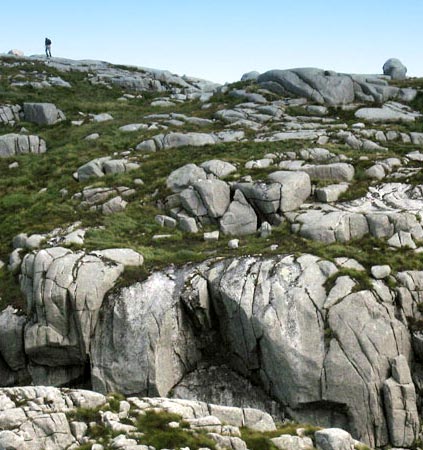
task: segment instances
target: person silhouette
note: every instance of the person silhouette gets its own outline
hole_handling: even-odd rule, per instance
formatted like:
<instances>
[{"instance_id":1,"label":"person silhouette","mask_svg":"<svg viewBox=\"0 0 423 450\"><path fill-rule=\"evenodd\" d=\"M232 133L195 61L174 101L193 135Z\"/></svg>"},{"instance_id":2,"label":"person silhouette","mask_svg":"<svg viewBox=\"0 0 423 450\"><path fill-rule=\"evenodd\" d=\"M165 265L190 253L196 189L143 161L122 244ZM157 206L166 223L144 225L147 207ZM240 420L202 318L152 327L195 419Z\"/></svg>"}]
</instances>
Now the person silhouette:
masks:
<instances>
[{"instance_id":1,"label":"person silhouette","mask_svg":"<svg viewBox=\"0 0 423 450\"><path fill-rule=\"evenodd\" d=\"M45 40L45 51L47 59L52 57L51 52L51 45L52 43L50 39L46 37Z\"/></svg>"}]
</instances>

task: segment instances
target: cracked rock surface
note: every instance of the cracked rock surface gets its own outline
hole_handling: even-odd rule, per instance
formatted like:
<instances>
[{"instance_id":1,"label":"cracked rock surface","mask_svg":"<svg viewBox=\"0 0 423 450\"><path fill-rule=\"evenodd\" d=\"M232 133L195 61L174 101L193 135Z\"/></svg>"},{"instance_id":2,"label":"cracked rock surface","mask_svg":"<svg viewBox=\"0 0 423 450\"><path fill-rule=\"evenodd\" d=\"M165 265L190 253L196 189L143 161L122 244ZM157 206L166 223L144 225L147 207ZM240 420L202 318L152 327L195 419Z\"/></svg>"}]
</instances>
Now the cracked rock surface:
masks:
<instances>
[{"instance_id":1,"label":"cracked rock surface","mask_svg":"<svg viewBox=\"0 0 423 450\"><path fill-rule=\"evenodd\" d=\"M422 272L398 274L399 292L394 291L381 280L375 280L372 290L357 289L357 283L349 277L341 277L328 291L327 280L338 273L345 261L329 262L312 255L236 258L155 272L145 280L110 294L106 294L123 269L123 264L139 264L140 259L119 261L112 251L86 254L55 248L28 255L24 258L21 281L28 303L30 320L25 324L17 323L16 328L24 326L24 352L30 363L28 369L34 381L41 373L60 383L79 375L88 354L91 362L91 383L100 392L120 391L128 395L134 394L167 396L173 388L188 395L191 390L205 399L218 397L217 393L201 387L202 371L195 371L199 365L217 361L238 376L260 385L263 393L250 400L299 421L343 428L370 445L386 445L393 433L404 435L404 442L416 433L418 418L402 423L403 431L399 431L400 412L390 414L383 396L389 395L393 406L397 397L395 387L390 380L393 360L401 358L400 373L406 373L413 357L410 334L404 316L420 317L416 303L423 290ZM415 406L415 397L407 394L407 402ZM225 399L231 402L231 389L229 383ZM2 351L5 362L15 360ZM85 280L90 280L89 291Z\"/></svg>"},{"instance_id":2,"label":"cracked rock surface","mask_svg":"<svg viewBox=\"0 0 423 450\"><path fill-rule=\"evenodd\" d=\"M31 153L36 154L40 154L46 152L46 142L38 136L32 135L24 135L12 133L0 136L0 157L8 157L16 155Z\"/></svg>"}]
</instances>

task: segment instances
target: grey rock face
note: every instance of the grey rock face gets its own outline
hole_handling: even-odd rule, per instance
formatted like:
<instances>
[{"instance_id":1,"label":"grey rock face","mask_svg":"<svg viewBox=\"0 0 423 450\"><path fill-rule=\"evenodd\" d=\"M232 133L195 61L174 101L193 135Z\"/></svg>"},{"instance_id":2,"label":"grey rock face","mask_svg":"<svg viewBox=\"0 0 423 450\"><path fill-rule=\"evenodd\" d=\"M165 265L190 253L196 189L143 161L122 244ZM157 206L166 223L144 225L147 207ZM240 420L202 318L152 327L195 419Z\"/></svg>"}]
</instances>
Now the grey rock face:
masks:
<instances>
[{"instance_id":1,"label":"grey rock face","mask_svg":"<svg viewBox=\"0 0 423 450\"><path fill-rule=\"evenodd\" d=\"M319 165L305 165L301 167L301 170L309 174L310 177L319 179L336 181L339 182L347 182L352 180L354 176L355 170L353 165L345 163L331 163L333 164Z\"/></svg>"},{"instance_id":2,"label":"grey rock face","mask_svg":"<svg viewBox=\"0 0 423 450\"><path fill-rule=\"evenodd\" d=\"M237 171L236 167L232 164L225 161L219 160L210 160L205 162L200 165L206 172L214 175L219 178L228 176L230 174Z\"/></svg>"},{"instance_id":3,"label":"grey rock face","mask_svg":"<svg viewBox=\"0 0 423 450\"><path fill-rule=\"evenodd\" d=\"M61 121L66 119L65 115L52 103L24 103L23 107L24 111L24 120L26 121L35 123L39 125L53 125Z\"/></svg>"},{"instance_id":4,"label":"grey rock face","mask_svg":"<svg viewBox=\"0 0 423 450\"><path fill-rule=\"evenodd\" d=\"M336 105L350 103L354 100L354 89L352 80L348 77L340 76L333 76L325 73L322 69L308 69L274 70L264 73L258 77L258 82L269 88L268 82L275 83L286 93L291 93L297 96L308 98L317 103L322 104Z\"/></svg>"},{"instance_id":5,"label":"grey rock face","mask_svg":"<svg viewBox=\"0 0 423 450\"><path fill-rule=\"evenodd\" d=\"M266 411L271 412L274 417L280 417L278 405L258 386L254 386L246 379L230 369L228 366L206 366L208 367L198 369L186 375L172 391L172 398L184 399L202 401L219 405L224 405L233 407L254 408Z\"/></svg>"},{"instance_id":6,"label":"grey rock face","mask_svg":"<svg viewBox=\"0 0 423 450\"><path fill-rule=\"evenodd\" d=\"M281 189L281 185L278 183L273 183L255 182L253 183L236 183L235 188L240 190L251 205L265 217L269 217L269 221L272 222L272 217L280 210Z\"/></svg>"},{"instance_id":7,"label":"grey rock face","mask_svg":"<svg viewBox=\"0 0 423 450\"><path fill-rule=\"evenodd\" d=\"M315 193L316 199L321 202L328 203L336 202L342 194L348 190L349 186L346 182L342 184L338 184L330 185L320 188L316 188Z\"/></svg>"},{"instance_id":8,"label":"grey rock face","mask_svg":"<svg viewBox=\"0 0 423 450\"><path fill-rule=\"evenodd\" d=\"M279 183L281 186L281 191L280 210L283 212L291 211L300 207L311 194L311 186L310 177L307 173L299 171L297 172L280 171L271 173L268 177L268 181Z\"/></svg>"},{"instance_id":9,"label":"grey rock face","mask_svg":"<svg viewBox=\"0 0 423 450\"><path fill-rule=\"evenodd\" d=\"M108 215L124 211L127 205L127 201L123 200L121 196L117 196L109 200L102 205L102 210L103 214Z\"/></svg>"},{"instance_id":10,"label":"grey rock face","mask_svg":"<svg viewBox=\"0 0 423 450\"><path fill-rule=\"evenodd\" d=\"M105 293L111 288L124 269L124 264L128 264L128 250L99 251L98 255L72 251L59 247L55 247L34 253L27 254L22 262L21 288L27 299L28 319L24 332L25 352L31 363L52 369L57 367L60 373L61 367L73 366L75 370L69 367L69 376L73 376L84 363L89 352L90 340L96 324ZM133 265L133 256L129 263ZM142 256L137 262L142 263Z\"/></svg>"},{"instance_id":11,"label":"grey rock face","mask_svg":"<svg viewBox=\"0 0 423 450\"><path fill-rule=\"evenodd\" d=\"M384 382L384 397L387 416L390 439L393 445L400 447L410 447L415 440L418 434L420 426L420 422L416 402L416 394L407 361L404 355L400 355L392 360L392 377L388 379Z\"/></svg>"},{"instance_id":12,"label":"grey rock face","mask_svg":"<svg viewBox=\"0 0 423 450\"><path fill-rule=\"evenodd\" d=\"M259 77L260 73L256 71L252 71L247 73L246 73L242 75L241 80L242 81L255 81Z\"/></svg>"},{"instance_id":13,"label":"grey rock face","mask_svg":"<svg viewBox=\"0 0 423 450\"><path fill-rule=\"evenodd\" d=\"M278 437L270 439L272 442L278 449L283 450L289 449L290 450L313 450L314 448L313 442L311 438L287 435L282 435Z\"/></svg>"},{"instance_id":14,"label":"grey rock face","mask_svg":"<svg viewBox=\"0 0 423 450\"><path fill-rule=\"evenodd\" d=\"M92 380L94 388L101 392L120 391L128 394L137 392L149 395L167 395L171 388L178 383L186 372L193 368L200 357L192 327L186 319L185 314L177 299L177 294L181 289L186 273L176 273L172 271L164 273L156 273L150 276L146 282L137 284L123 290L107 307L101 320L101 325L97 327L92 345Z\"/></svg>"},{"instance_id":15,"label":"grey rock face","mask_svg":"<svg viewBox=\"0 0 423 450\"><path fill-rule=\"evenodd\" d=\"M179 192L191 185L199 180L205 180L207 177L206 173L203 169L199 167L194 164L188 164L173 171L169 176L166 183L168 188L175 192Z\"/></svg>"},{"instance_id":16,"label":"grey rock face","mask_svg":"<svg viewBox=\"0 0 423 450\"><path fill-rule=\"evenodd\" d=\"M401 61L395 58L391 58L387 60L383 66L383 72L385 75L389 75L394 80L402 80L406 79L407 68L401 63Z\"/></svg>"},{"instance_id":17,"label":"grey rock face","mask_svg":"<svg viewBox=\"0 0 423 450\"><path fill-rule=\"evenodd\" d=\"M230 235L239 236L251 234L255 233L257 229L257 217L255 211L247 201L240 190L236 190L233 200L230 204L228 209L219 222L221 231L225 234Z\"/></svg>"},{"instance_id":18,"label":"grey rock face","mask_svg":"<svg viewBox=\"0 0 423 450\"><path fill-rule=\"evenodd\" d=\"M212 218L218 218L222 216L228 208L230 201L230 188L226 182L219 180L201 180L193 183L192 187L198 194L207 211L207 215Z\"/></svg>"},{"instance_id":19,"label":"grey rock face","mask_svg":"<svg viewBox=\"0 0 423 450\"><path fill-rule=\"evenodd\" d=\"M354 446L354 442L350 434L344 430L337 428L332 428L328 429L322 430L316 432L315 435L316 443L318 450L351 450Z\"/></svg>"},{"instance_id":20,"label":"grey rock face","mask_svg":"<svg viewBox=\"0 0 423 450\"><path fill-rule=\"evenodd\" d=\"M46 449L52 450L66 448L77 443L71 431L70 421L65 414L80 407L93 408L106 404L106 399L102 394L80 390L68 390L61 391L51 387L24 387L18 388L0 389L0 396L1 407L0 416L0 447L6 449L21 450Z\"/></svg>"},{"instance_id":21,"label":"grey rock face","mask_svg":"<svg viewBox=\"0 0 423 450\"><path fill-rule=\"evenodd\" d=\"M115 391L153 395L165 395L178 384L188 392L201 382L201 372L197 372L195 384L183 381L206 358L216 355L238 374L261 385L265 394L278 401L298 421L343 428L370 445L385 446L394 430L400 430L401 414L394 405L388 414L386 408L398 399L396 384L413 387L401 356L411 358L410 336L388 287L377 280L377 295L370 291L353 292L356 283L348 277L338 281L330 292L326 293L326 281L339 270L335 264L311 255L232 258L179 269L172 268L152 274L146 281L116 291L103 302L103 297L123 269L123 264L140 264L140 256L110 250L88 254L56 248L24 256L21 285L27 297L30 314L25 330L25 350L31 362L31 375L65 382L78 376L88 354L91 362L93 387L102 392ZM423 290L423 283L416 274L403 273L397 282L402 292L400 301L406 315L413 315L411 293ZM391 404L383 401L384 385L388 385ZM402 435L409 436L416 427L407 425ZM406 399L413 404L411 391Z\"/></svg>"},{"instance_id":22,"label":"grey rock face","mask_svg":"<svg viewBox=\"0 0 423 450\"><path fill-rule=\"evenodd\" d=\"M377 102L381 103L390 99L398 99L408 94L405 90L393 87L388 85L387 81L375 76L340 74L330 71L326 71L314 68L298 68L300 69L280 70L271 70L260 75L257 80L259 84L268 89L282 95L290 95L300 97L304 97L316 103L332 106L349 104L355 101ZM414 91L413 96L417 93Z\"/></svg>"},{"instance_id":23,"label":"grey rock face","mask_svg":"<svg viewBox=\"0 0 423 450\"><path fill-rule=\"evenodd\" d=\"M46 152L46 145L45 141L37 136L33 135L27 136L28 135L12 134L7 134L0 137L0 157L8 157L21 154L26 154L30 153L39 154Z\"/></svg>"},{"instance_id":24,"label":"grey rock face","mask_svg":"<svg viewBox=\"0 0 423 450\"><path fill-rule=\"evenodd\" d=\"M103 113L99 114L91 115L91 120L96 123L99 123L107 121L113 120L113 118L110 114L106 113Z\"/></svg>"}]
</instances>

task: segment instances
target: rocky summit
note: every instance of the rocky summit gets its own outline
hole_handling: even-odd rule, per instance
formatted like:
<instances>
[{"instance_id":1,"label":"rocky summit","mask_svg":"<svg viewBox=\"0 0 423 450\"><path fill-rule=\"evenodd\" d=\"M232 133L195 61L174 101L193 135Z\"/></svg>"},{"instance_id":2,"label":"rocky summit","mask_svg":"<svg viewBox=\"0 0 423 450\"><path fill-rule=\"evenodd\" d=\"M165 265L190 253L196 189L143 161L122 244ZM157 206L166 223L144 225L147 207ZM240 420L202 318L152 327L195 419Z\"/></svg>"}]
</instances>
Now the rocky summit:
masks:
<instances>
[{"instance_id":1,"label":"rocky summit","mask_svg":"<svg viewBox=\"0 0 423 450\"><path fill-rule=\"evenodd\" d=\"M57 58L25 57L15 49L0 59L0 449L121 449L346 450L423 448L421 428L423 384L423 78L407 78L407 68L395 57L381 64L381 74L345 74L317 68L287 68L243 74L240 81L224 85L156 69Z\"/></svg>"}]
</instances>

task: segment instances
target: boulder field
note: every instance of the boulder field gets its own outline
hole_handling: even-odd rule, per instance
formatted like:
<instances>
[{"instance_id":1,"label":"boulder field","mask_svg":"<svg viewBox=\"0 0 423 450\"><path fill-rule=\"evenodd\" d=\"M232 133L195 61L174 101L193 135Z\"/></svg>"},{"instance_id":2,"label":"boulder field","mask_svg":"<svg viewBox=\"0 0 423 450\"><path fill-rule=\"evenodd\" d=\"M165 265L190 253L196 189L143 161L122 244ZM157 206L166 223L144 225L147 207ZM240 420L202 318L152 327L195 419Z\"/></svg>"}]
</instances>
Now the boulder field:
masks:
<instances>
[{"instance_id":1,"label":"boulder field","mask_svg":"<svg viewBox=\"0 0 423 450\"><path fill-rule=\"evenodd\" d=\"M281 450L349 450L370 448L418 449L423 389L423 215L423 149L422 80L406 81L407 68L395 57L385 62L382 75L357 75L310 68L248 72L236 85L222 85L161 70L52 58L47 65L41 57L24 58L16 53L0 58L0 83L6 96L0 107L0 259L0 286L0 449L91 449L159 450L166 448L256 450L257 439ZM165 444L154 440L146 423L154 418L158 430L189 439Z\"/></svg>"}]
</instances>

